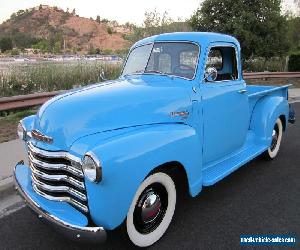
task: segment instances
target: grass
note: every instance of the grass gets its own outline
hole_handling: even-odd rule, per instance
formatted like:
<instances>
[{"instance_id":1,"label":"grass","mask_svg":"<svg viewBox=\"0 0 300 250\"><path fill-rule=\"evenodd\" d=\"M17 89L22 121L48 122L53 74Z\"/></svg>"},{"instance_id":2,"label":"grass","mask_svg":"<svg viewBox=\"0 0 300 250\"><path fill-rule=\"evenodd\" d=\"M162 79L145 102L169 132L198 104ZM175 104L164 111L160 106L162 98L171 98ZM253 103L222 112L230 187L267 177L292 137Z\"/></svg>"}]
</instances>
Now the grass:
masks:
<instances>
[{"instance_id":1,"label":"grass","mask_svg":"<svg viewBox=\"0 0 300 250\"><path fill-rule=\"evenodd\" d=\"M0 143L6 142L12 140L17 139L17 128L18 122L23 118L34 114L38 111L36 110L31 110L25 110L16 112L12 114L8 115L4 117L0 117Z\"/></svg>"},{"instance_id":2,"label":"grass","mask_svg":"<svg viewBox=\"0 0 300 250\"><path fill-rule=\"evenodd\" d=\"M6 65L6 68L0 70L0 97L9 96L28 94L38 92L43 92L68 89L93 83L101 82L100 72L103 68L107 79L116 79L120 74L121 68L121 64L105 64L98 62L78 62L60 63L46 62L44 63L39 63L20 65Z\"/></svg>"}]
</instances>

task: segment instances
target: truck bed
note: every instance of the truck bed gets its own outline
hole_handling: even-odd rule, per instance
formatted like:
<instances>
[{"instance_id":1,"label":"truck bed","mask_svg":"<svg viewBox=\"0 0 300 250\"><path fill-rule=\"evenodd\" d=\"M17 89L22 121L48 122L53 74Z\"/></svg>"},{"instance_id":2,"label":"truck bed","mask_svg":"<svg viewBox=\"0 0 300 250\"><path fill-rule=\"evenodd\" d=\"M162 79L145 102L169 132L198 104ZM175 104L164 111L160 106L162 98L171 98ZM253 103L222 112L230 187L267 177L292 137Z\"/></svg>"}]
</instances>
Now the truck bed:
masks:
<instances>
[{"instance_id":1,"label":"truck bed","mask_svg":"<svg viewBox=\"0 0 300 250\"><path fill-rule=\"evenodd\" d=\"M247 92L249 99L249 110L251 114L252 112L254 107L257 102L258 101L266 96L279 96L286 97L288 100L288 89L291 85L290 83L289 85L279 86L272 86L252 85L247 85L246 90L247 88Z\"/></svg>"}]
</instances>

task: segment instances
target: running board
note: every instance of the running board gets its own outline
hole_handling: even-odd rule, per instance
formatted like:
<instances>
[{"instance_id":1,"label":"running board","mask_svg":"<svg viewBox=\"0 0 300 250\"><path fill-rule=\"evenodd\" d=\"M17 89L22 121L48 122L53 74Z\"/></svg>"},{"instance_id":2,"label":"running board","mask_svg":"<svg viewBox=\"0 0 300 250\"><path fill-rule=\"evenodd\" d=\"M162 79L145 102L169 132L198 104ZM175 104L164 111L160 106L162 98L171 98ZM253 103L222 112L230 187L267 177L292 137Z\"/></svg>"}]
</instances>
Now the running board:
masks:
<instances>
[{"instance_id":1,"label":"running board","mask_svg":"<svg viewBox=\"0 0 300 250\"><path fill-rule=\"evenodd\" d=\"M214 165L209 166L204 170L203 171L203 186L209 186L214 184L230 174L236 170L240 167L259 155L264 152L267 148L265 145L252 145L236 154Z\"/></svg>"}]
</instances>

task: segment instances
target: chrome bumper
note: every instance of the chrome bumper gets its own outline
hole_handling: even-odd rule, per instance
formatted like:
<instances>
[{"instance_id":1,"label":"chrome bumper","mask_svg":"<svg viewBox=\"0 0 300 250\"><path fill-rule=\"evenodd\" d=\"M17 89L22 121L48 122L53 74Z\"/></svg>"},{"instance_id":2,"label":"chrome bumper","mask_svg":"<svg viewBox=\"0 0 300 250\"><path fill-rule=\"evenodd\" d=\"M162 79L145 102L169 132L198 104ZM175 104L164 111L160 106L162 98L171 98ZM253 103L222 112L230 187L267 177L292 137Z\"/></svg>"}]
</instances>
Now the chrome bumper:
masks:
<instances>
[{"instance_id":1,"label":"chrome bumper","mask_svg":"<svg viewBox=\"0 0 300 250\"><path fill-rule=\"evenodd\" d=\"M64 222L64 221L50 214L46 211L33 200L22 188L16 177L15 173L16 169L15 168L14 173L16 189L25 202L38 216L38 218L45 221L55 228L55 229L68 238L72 240L81 241L86 242L101 243L105 242L107 237L106 232L102 227L82 227Z\"/></svg>"}]
</instances>

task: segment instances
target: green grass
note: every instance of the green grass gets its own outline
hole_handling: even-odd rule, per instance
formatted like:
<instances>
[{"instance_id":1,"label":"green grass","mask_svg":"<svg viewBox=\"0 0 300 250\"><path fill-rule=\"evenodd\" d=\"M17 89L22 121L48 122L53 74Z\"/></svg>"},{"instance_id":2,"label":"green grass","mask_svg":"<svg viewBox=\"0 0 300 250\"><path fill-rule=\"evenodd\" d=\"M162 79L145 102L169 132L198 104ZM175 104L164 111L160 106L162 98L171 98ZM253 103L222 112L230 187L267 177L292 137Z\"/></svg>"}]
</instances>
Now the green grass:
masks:
<instances>
[{"instance_id":1,"label":"green grass","mask_svg":"<svg viewBox=\"0 0 300 250\"><path fill-rule=\"evenodd\" d=\"M25 65L26 66L16 65L9 66L3 70L0 70L0 97L28 94L38 92L54 91L57 90L70 89L74 87L83 86L88 84L101 82L100 72L103 68L107 79L116 79L120 74L121 68L121 64L105 64L97 62L81 62L59 63L52 63L48 62L46 63L40 63Z\"/></svg>"}]
</instances>

